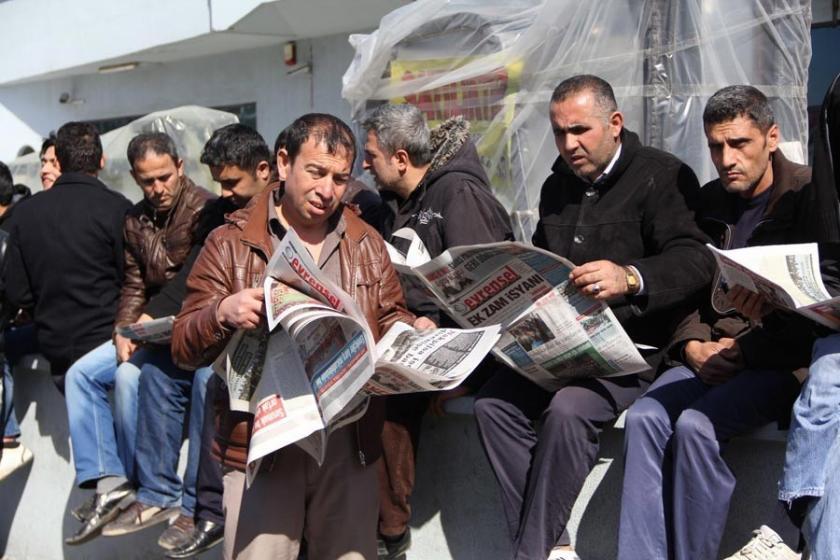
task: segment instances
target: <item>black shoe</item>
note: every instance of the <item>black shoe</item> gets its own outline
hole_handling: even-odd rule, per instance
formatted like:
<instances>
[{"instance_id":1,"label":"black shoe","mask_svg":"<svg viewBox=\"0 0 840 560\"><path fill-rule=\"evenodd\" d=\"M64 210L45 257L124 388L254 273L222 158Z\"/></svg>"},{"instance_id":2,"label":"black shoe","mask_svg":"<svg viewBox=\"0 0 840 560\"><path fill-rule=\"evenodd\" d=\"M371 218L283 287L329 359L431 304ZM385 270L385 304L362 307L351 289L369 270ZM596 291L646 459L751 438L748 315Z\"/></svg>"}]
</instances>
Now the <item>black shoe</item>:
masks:
<instances>
[{"instance_id":1,"label":"black shoe","mask_svg":"<svg viewBox=\"0 0 840 560\"><path fill-rule=\"evenodd\" d=\"M411 539L410 530L406 529L404 533L397 537L385 537L381 535L378 538L378 560L405 560L407 552L411 545Z\"/></svg>"},{"instance_id":2,"label":"black shoe","mask_svg":"<svg viewBox=\"0 0 840 560\"><path fill-rule=\"evenodd\" d=\"M95 507L97 495L94 493L86 500L76 508L70 511L72 516L80 522L85 522L93 513Z\"/></svg>"},{"instance_id":3,"label":"black shoe","mask_svg":"<svg viewBox=\"0 0 840 560\"><path fill-rule=\"evenodd\" d=\"M183 545L166 552L167 558L180 559L188 558L201 553L213 547L222 541L224 537L224 525L205 520L199 520L197 523L189 541Z\"/></svg>"},{"instance_id":4,"label":"black shoe","mask_svg":"<svg viewBox=\"0 0 840 560\"><path fill-rule=\"evenodd\" d=\"M77 532L72 536L65 539L65 543L69 545L81 544L97 536L102 527L117 517L122 510L121 505L130 503L133 499L134 490L130 482L126 482L109 492L102 494L96 494L93 510Z\"/></svg>"}]
</instances>

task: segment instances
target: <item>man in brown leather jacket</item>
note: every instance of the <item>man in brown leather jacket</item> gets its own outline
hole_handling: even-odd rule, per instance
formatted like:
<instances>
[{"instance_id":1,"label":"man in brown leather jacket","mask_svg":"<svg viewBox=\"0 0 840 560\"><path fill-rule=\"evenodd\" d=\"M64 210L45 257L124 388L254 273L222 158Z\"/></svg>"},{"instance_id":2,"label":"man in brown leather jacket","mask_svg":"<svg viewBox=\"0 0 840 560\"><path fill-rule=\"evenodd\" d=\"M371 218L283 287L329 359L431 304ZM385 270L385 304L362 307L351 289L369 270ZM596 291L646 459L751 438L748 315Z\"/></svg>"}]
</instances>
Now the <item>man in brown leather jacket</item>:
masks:
<instances>
[{"instance_id":1,"label":"man in brown leather jacket","mask_svg":"<svg viewBox=\"0 0 840 560\"><path fill-rule=\"evenodd\" d=\"M248 207L229 216L228 223L211 234L189 277L187 297L176 321L173 337L173 356L182 367L193 368L208 364L221 352L236 329L254 329L263 322L262 280L267 262L288 228L293 227L323 272L341 285L361 307L376 340L397 320L412 322L415 318L406 310L402 290L379 234L339 202L350 178L355 152L355 138L347 125L332 115L310 114L299 118L289 127L286 148L278 154L278 165L285 180L276 188L256 196ZM215 448L228 470L225 476L225 557L297 559L302 536L308 541L308 557L313 560L374 558L376 554L377 494L376 470L370 466L381 454L382 408L373 402L362 419L331 434L324 463L320 466L298 446L288 446L271 455L246 492L244 470L252 417L220 410ZM430 321L420 318L414 326L429 326Z\"/></svg>"},{"instance_id":2,"label":"man in brown leather jacket","mask_svg":"<svg viewBox=\"0 0 840 560\"><path fill-rule=\"evenodd\" d=\"M133 342L115 333L113 337L77 360L67 372L66 393L69 424L77 481L80 487L96 487L96 495L73 513L83 524L66 542L70 544L79 544L97 535L100 529L116 517L133 491L139 379L141 367L160 353L160 347L151 346L138 348ZM213 196L184 175L183 164L173 140L163 133L140 134L130 142L127 155L134 179L143 191L144 198L129 210L124 223L124 278L117 308L116 327L151 318L142 312L145 305L180 269L193 243L193 232L201 211ZM114 389L115 411L111 410L107 393Z\"/></svg>"}]
</instances>

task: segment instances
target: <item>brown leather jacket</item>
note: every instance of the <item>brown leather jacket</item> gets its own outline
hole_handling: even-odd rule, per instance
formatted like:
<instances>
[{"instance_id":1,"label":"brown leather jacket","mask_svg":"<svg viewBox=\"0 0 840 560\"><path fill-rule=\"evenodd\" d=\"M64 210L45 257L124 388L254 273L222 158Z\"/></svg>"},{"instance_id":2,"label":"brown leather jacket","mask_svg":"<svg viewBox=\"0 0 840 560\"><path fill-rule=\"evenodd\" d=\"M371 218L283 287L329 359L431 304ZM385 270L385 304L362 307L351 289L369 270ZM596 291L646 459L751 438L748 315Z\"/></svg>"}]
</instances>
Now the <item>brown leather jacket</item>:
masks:
<instances>
[{"instance_id":1,"label":"brown leather jacket","mask_svg":"<svg viewBox=\"0 0 840 560\"><path fill-rule=\"evenodd\" d=\"M191 370L210 364L224 348L234 332L217 321L217 307L223 299L246 288L261 286L267 262L273 250L267 222L268 206L272 198L272 189L266 189L242 209L228 216L227 223L209 236L187 282L187 296L175 323L172 341L172 356L179 366ZM342 208L346 225L339 247L341 274L341 287L351 295L365 314L376 341L398 320L411 323L415 317L406 310L400 283L388 256L381 236L347 208ZM228 467L244 471L253 418L251 414L231 412L228 406L227 391L221 391L216 403L216 434L212 453ZM370 464L381 455L381 434L384 412L381 401L373 399L365 416L355 424L361 464Z\"/></svg>"},{"instance_id":2,"label":"brown leather jacket","mask_svg":"<svg viewBox=\"0 0 840 560\"><path fill-rule=\"evenodd\" d=\"M126 215L124 227L125 251L124 279L117 311L115 327L133 323L140 317L149 298L177 273L187 256L193 243L193 233L200 214L206 204L214 195L184 176L181 181L176 198L169 212L164 216L157 216L154 208L145 198L133 206Z\"/></svg>"}]
</instances>

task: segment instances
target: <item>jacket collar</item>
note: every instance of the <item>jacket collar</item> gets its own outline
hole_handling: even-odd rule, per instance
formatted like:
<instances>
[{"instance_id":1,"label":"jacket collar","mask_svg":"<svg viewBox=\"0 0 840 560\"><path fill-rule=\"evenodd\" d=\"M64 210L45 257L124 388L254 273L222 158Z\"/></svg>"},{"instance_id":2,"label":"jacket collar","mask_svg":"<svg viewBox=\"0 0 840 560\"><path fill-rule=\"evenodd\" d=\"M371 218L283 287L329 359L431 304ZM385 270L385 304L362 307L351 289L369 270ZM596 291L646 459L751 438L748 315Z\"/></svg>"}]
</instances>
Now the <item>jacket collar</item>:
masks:
<instances>
[{"instance_id":1,"label":"jacket collar","mask_svg":"<svg viewBox=\"0 0 840 560\"><path fill-rule=\"evenodd\" d=\"M773 173L772 193L767 204L767 209L764 215L769 215L773 210L780 199L788 192L794 190L798 190L803 185L798 183L795 175L799 166L785 158L780 149L777 149L771 156L771 162Z\"/></svg>"},{"instance_id":2,"label":"jacket collar","mask_svg":"<svg viewBox=\"0 0 840 560\"><path fill-rule=\"evenodd\" d=\"M621 144L621 152L618 159L615 163L610 171L600 184L605 186L614 184L620 178L631 162L641 147L641 143L637 134L625 128L623 128L620 134ZM563 156L558 156L551 169L554 173L574 176L578 180L588 182L577 176L561 157Z\"/></svg>"},{"instance_id":3,"label":"jacket collar","mask_svg":"<svg viewBox=\"0 0 840 560\"><path fill-rule=\"evenodd\" d=\"M81 183L100 188L107 189L107 186L100 180L94 176L82 173L74 172L66 172L61 174L54 184L53 186L60 186L66 184L77 184Z\"/></svg>"}]
</instances>

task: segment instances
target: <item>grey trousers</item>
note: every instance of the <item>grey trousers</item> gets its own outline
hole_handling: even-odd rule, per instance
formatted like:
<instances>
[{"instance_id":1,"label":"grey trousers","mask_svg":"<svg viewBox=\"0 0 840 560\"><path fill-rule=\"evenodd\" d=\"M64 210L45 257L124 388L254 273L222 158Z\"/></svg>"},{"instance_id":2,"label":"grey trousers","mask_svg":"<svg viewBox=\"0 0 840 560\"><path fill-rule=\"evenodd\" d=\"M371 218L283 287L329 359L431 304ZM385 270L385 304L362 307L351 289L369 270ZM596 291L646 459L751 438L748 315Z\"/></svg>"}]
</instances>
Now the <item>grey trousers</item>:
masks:
<instances>
[{"instance_id":1,"label":"grey trousers","mask_svg":"<svg viewBox=\"0 0 840 560\"><path fill-rule=\"evenodd\" d=\"M548 392L516 373L506 369L495 374L480 391L475 406L475 414L483 446L500 487L515 560L545 560L555 545L570 543L566 528L572 508L587 476L596 462L599 448L599 435L604 426L611 422L644 391L648 384L633 375L598 380L592 379L575 381L556 392ZM534 423L539 418L542 424L539 434L535 429Z\"/></svg>"},{"instance_id":2,"label":"grey trousers","mask_svg":"<svg viewBox=\"0 0 840 560\"><path fill-rule=\"evenodd\" d=\"M271 468L258 473L249 489L245 489L245 473L231 470L224 475L224 493L225 525L224 558L242 560L260 559L293 560L298 557L302 537L306 537L308 560L374 560L377 556L377 530L378 508L376 465L361 466L359 462L354 423L333 433L329 440L324 464L319 467L314 459L294 445L278 450Z\"/></svg>"},{"instance_id":3,"label":"grey trousers","mask_svg":"<svg viewBox=\"0 0 840 560\"><path fill-rule=\"evenodd\" d=\"M625 421L625 466L619 532L619 560L667 560L716 560L725 527L730 501L735 485L735 477L721 456L721 447L730 438L787 417L800 389L797 379L789 372L744 370L722 385L708 386L686 367L677 367L665 372L629 410Z\"/></svg>"}]
</instances>

